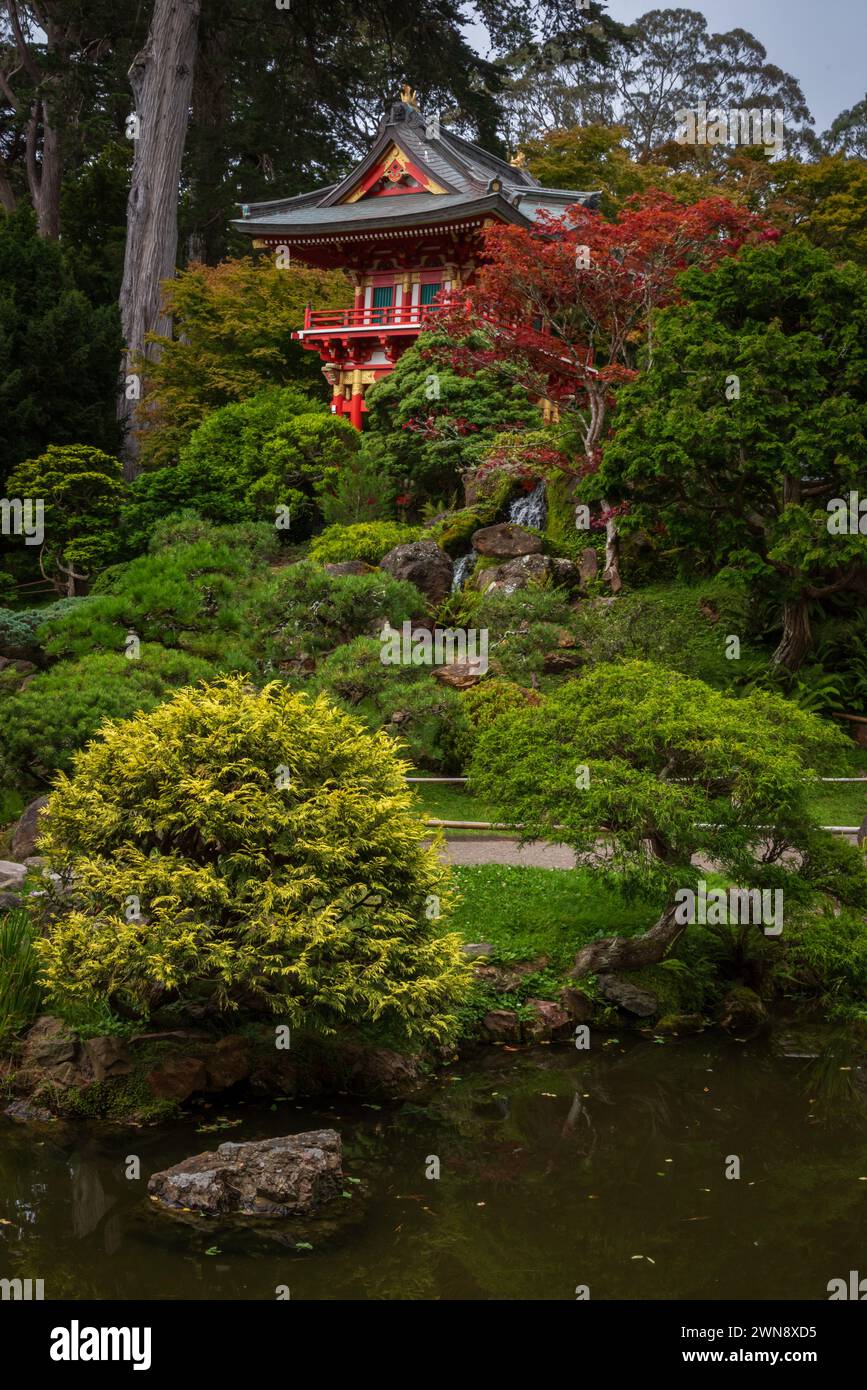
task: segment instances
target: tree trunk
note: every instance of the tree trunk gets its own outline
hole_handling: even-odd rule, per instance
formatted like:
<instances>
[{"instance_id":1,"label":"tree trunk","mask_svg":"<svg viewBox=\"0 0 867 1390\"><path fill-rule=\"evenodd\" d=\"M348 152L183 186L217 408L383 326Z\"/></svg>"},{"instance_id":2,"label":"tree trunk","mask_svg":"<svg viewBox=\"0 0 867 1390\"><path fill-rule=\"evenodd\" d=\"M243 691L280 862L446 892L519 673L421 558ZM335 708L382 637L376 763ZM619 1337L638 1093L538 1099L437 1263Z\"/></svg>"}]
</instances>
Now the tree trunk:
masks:
<instances>
[{"instance_id":1,"label":"tree trunk","mask_svg":"<svg viewBox=\"0 0 867 1390\"><path fill-rule=\"evenodd\" d=\"M620 538L616 523L613 518L609 518L606 523L605 567L603 573L603 577L615 595L622 589L622 580L620 572ZM603 506L607 508L607 502L603 498Z\"/></svg>"},{"instance_id":2,"label":"tree trunk","mask_svg":"<svg viewBox=\"0 0 867 1390\"><path fill-rule=\"evenodd\" d=\"M51 120L51 108L48 99L34 102L27 133L27 165L29 189L37 217L37 230L41 237L57 240L60 235L60 199L63 170L60 133ZM41 158L37 164L36 151L39 142L39 126L42 125Z\"/></svg>"},{"instance_id":3,"label":"tree trunk","mask_svg":"<svg viewBox=\"0 0 867 1390\"><path fill-rule=\"evenodd\" d=\"M670 948L685 930L685 924L675 921L677 906L672 903L649 931L638 937L631 938L615 936L591 942L578 953L570 977L581 978L589 974L601 974L623 970L633 970L657 963L663 959Z\"/></svg>"},{"instance_id":4,"label":"tree trunk","mask_svg":"<svg viewBox=\"0 0 867 1390\"><path fill-rule=\"evenodd\" d=\"M134 60L129 73L138 125L128 206L124 270L120 301L125 347L124 375L139 371L138 359L158 356L158 346L145 341L150 332L168 336L172 325L162 308L161 282L174 275L178 239L177 212L180 174L188 123L196 54L200 0L156 0L147 43ZM134 433L135 405L121 389L117 416L125 423L124 470L128 478L136 476L139 444Z\"/></svg>"},{"instance_id":5,"label":"tree trunk","mask_svg":"<svg viewBox=\"0 0 867 1390\"><path fill-rule=\"evenodd\" d=\"M794 672L800 669L810 648L812 640L808 600L802 596L785 601L783 613L783 635L772 659L774 664L781 665Z\"/></svg>"}]
</instances>

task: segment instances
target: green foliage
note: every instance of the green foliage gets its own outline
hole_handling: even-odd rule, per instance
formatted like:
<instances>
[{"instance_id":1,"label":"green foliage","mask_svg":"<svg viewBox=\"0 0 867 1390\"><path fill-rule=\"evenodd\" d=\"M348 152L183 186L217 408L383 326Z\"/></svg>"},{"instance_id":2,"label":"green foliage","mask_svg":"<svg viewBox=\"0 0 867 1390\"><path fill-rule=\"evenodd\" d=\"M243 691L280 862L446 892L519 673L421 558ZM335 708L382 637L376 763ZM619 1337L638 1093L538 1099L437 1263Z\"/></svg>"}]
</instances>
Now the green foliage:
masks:
<instances>
[{"instance_id":1,"label":"green foliage","mask_svg":"<svg viewBox=\"0 0 867 1390\"><path fill-rule=\"evenodd\" d=\"M424 602L418 590L409 583L395 580L382 571L356 576L332 576L312 561L304 561L278 571L256 589L246 615L247 626L258 634L265 660L271 664L290 667L294 663L330 651L357 636L381 629L386 620L397 626L423 612Z\"/></svg>"},{"instance_id":2,"label":"green foliage","mask_svg":"<svg viewBox=\"0 0 867 1390\"><path fill-rule=\"evenodd\" d=\"M428 667L403 667L381 662L381 644L376 638L360 637L349 644L339 647L320 663L308 688L313 692L325 692L365 721L368 727L375 730L385 727L399 741L405 754L416 765L433 771L447 773L460 771L456 745L463 731L463 698L453 690L433 680Z\"/></svg>"},{"instance_id":3,"label":"green foliage","mask_svg":"<svg viewBox=\"0 0 867 1390\"><path fill-rule=\"evenodd\" d=\"M22 461L11 471L7 481L8 495L43 500L45 537L42 553L46 573L52 565L58 574L65 577L70 569L87 577L111 561L118 549L118 525L125 489L120 461L94 448L82 445L50 446L38 457Z\"/></svg>"},{"instance_id":4,"label":"green foliage","mask_svg":"<svg viewBox=\"0 0 867 1390\"><path fill-rule=\"evenodd\" d=\"M84 441L111 452L119 443L115 397L121 338L116 304L94 308L74 285L59 242L36 235L33 215L24 202L15 215L0 214L0 421L0 495L9 495L5 484L10 471L25 458L36 456L49 445L72 445Z\"/></svg>"},{"instance_id":5,"label":"green foliage","mask_svg":"<svg viewBox=\"0 0 867 1390\"><path fill-rule=\"evenodd\" d=\"M343 469L349 465L359 448L360 435L342 416L309 412L282 423L265 441L262 448L261 468L265 471L251 483L250 501L258 515L269 511L273 517L276 508L289 507L291 514L291 534L293 538L308 535L314 521L321 517L320 498L323 493L330 493Z\"/></svg>"},{"instance_id":6,"label":"green foliage","mask_svg":"<svg viewBox=\"0 0 867 1390\"><path fill-rule=\"evenodd\" d=\"M124 512L123 523L128 546L135 552L145 548L156 524L172 514L192 507L202 516L216 523L235 523L245 520L275 520L270 497L251 496L251 489L269 474L263 455L268 440L297 417L306 416L318 408L299 387L271 388L246 401L225 406L210 413L182 447L179 462L139 474L130 488L130 501ZM328 419L322 406L316 418Z\"/></svg>"},{"instance_id":7,"label":"green foliage","mask_svg":"<svg viewBox=\"0 0 867 1390\"><path fill-rule=\"evenodd\" d=\"M122 280L126 233L126 219L133 148L131 140L110 142L88 158L85 164L64 182L61 194L61 245L76 286L95 304L116 304Z\"/></svg>"},{"instance_id":8,"label":"green foliage","mask_svg":"<svg viewBox=\"0 0 867 1390\"><path fill-rule=\"evenodd\" d=\"M503 385L495 371L483 370L470 375L459 375L447 362L455 344L442 334L426 333L402 354L393 371L368 390L369 427L381 439L383 467L418 511L425 500L449 496L460 488L462 472L479 464L491 440L505 429L536 426L540 414L520 387Z\"/></svg>"},{"instance_id":9,"label":"green foliage","mask_svg":"<svg viewBox=\"0 0 867 1390\"><path fill-rule=\"evenodd\" d=\"M41 608L14 609L0 608L0 655L9 658L19 658L40 663L44 658L44 643L54 621L66 614L86 600L77 599L62 599Z\"/></svg>"},{"instance_id":10,"label":"green foliage","mask_svg":"<svg viewBox=\"0 0 867 1390\"><path fill-rule=\"evenodd\" d=\"M329 526L312 541L308 552L309 558L321 564L357 560L375 565L395 546L425 538L427 533L422 528L405 525L392 521L372 521L348 525L334 524Z\"/></svg>"},{"instance_id":11,"label":"green foliage","mask_svg":"<svg viewBox=\"0 0 867 1390\"><path fill-rule=\"evenodd\" d=\"M867 996L867 924L864 920L863 899L857 908L847 907L841 911L833 909L828 900L814 904L811 910L804 913L785 935L785 968L779 972L788 994L797 998L819 998L827 1017L867 1019L864 1001Z\"/></svg>"},{"instance_id":12,"label":"green foliage","mask_svg":"<svg viewBox=\"0 0 867 1390\"><path fill-rule=\"evenodd\" d=\"M254 570L277 559L280 549L279 532L271 523L251 521L219 526L201 517L197 512L187 509L156 524L148 546L152 553L158 553L171 547L206 540L213 545L224 545L244 551L248 556ZM101 576L90 592L101 589L105 576Z\"/></svg>"},{"instance_id":13,"label":"green foliage","mask_svg":"<svg viewBox=\"0 0 867 1390\"><path fill-rule=\"evenodd\" d=\"M748 576L757 594L770 594L788 613L824 593L856 592L867 567L867 537L856 532L834 532L828 510L835 499L846 499L862 478L867 416L867 273L850 262L841 264L797 236L762 245L723 261L710 273L691 269L680 278L684 302L661 312L655 320L652 369L619 394L613 441L605 448L601 481L608 497L630 501L624 529L664 530L666 544L693 573L732 564ZM802 639L787 632L779 659L795 670L803 658ZM727 398L734 378L738 379L740 398Z\"/></svg>"},{"instance_id":14,"label":"green foliage","mask_svg":"<svg viewBox=\"0 0 867 1390\"><path fill-rule=\"evenodd\" d=\"M124 718L140 710L151 710L177 688L214 674L211 665L194 657L156 645L142 644L138 660L116 652L92 653L74 662L61 662L34 677L24 690L3 700L0 727L0 782L11 787L46 783L58 769L69 770L74 753L93 737L106 719Z\"/></svg>"},{"instance_id":15,"label":"green foliage","mask_svg":"<svg viewBox=\"0 0 867 1390\"><path fill-rule=\"evenodd\" d=\"M334 481L320 492L319 502L323 518L328 525L337 524L348 525L385 519L393 514L397 489L395 481L390 478L385 467L383 442L375 435L366 432L361 435L358 450L344 461Z\"/></svg>"},{"instance_id":16,"label":"green foliage","mask_svg":"<svg viewBox=\"0 0 867 1390\"><path fill-rule=\"evenodd\" d=\"M110 592L93 595L52 622L48 652L57 657L79 656L94 651L123 653L128 632L133 631L142 641L185 650L230 670L250 664L249 640L240 618L245 591L266 567L232 541L234 528L228 528L229 540L204 538L196 543L175 545L155 553L143 555L115 571L110 578Z\"/></svg>"},{"instance_id":17,"label":"green foliage","mask_svg":"<svg viewBox=\"0 0 867 1390\"><path fill-rule=\"evenodd\" d=\"M55 921L39 947L51 1003L74 1003L98 996L140 1018L159 1002L209 1000L226 1009L255 1002L287 1023L333 1031L344 1024L368 1022L397 1027L408 1037L445 1038L451 1031L467 973L455 935L444 934L425 912L433 893L449 913L447 873L424 843L424 826L413 816L402 764L385 735L371 735L325 700L292 694L276 682L256 693L240 677L178 694L156 710L105 729L102 738L78 755L71 780L62 775L44 816L43 848L54 868L75 873L75 909ZM141 915L126 912L130 897L140 901Z\"/></svg>"},{"instance_id":18,"label":"green foliage","mask_svg":"<svg viewBox=\"0 0 867 1390\"><path fill-rule=\"evenodd\" d=\"M317 302L336 307L351 302L351 290L343 274L295 267L290 272L277 269L272 258L252 259L247 255L212 266L195 264L165 284L166 305L174 326L173 337L162 340L159 360L147 363L147 391L141 409L148 426L142 440L142 457L148 468L175 464L183 447L210 413L230 403L247 401L265 389L294 383L312 394L322 385L318 359L293 340L292 334L303 321L306 302Z\"/></svg>"},{"instance_id":19,"label":"green foliage","mask_svg":"<svg viewBox=\"0 0 867 1390\"><path fill-rule=\"evenodd\" d=\"M20 909L0 915L0 1045L5 1045L38 1015L40 1008L42 993L38 978L39 962L34 946L37 931L28 914Z\"/></svg>"},{"instance_id":20,"label":"green foliage","mask_svg":"<svg viewBox=\"0 0 867 1390\"><path fill-rule=\"evenodd\" d=\"M701 584L671 583L665 586L651 586L620 595L615 602L592 601L581 604L569 624L590 664L607 663L622 659L650 660L719 688L727 688L753 674L762 654L750 645L746 637L750 624L749 590L741 580L710 579ZM740 636L740 659L727 659L727 641L731 634Z\"/></svg>"},{"instance_id":21,"label":"green foliage","mask_svg":"<svg viewBox=\"0 0 867 1390\"><path fill-rule=\"evenodd\" d=\"M489 678L466 690L462 697L462 726L456 744L456 755L461 768L469 766L473 750L481 733L488 728L502 715L510 711L527 709L528 704L538 704L541 697L524 689L518 684L507 679Z\"/></svg>"},{"instance_id":22,"label":"green foliage","mask_svg":"<svg viewBox=\"0 0 867 1390\"><path fill-rule=\"evenodd\" d=\"M645 661L598 667L552 692L538 707L505 714L479 736L470 769L472 789L495 803L500 819L520 822L524 838L560 839L572 846L581 860L593 861L599 834L603 831L611 849L604 876L628 893L692 886L696 877L690 861L699 852L718 863L734 882L757 886L768 873L797 875L783 851L804 845L818 830L810 805L810 782L817 764L826 772L847 752L845 736L780 697L758 693L735 700L703 684ZM755 846L767 838L767 826L774 826L773 845L763 869L754 862Z\"/></svg>"}]
</instances>

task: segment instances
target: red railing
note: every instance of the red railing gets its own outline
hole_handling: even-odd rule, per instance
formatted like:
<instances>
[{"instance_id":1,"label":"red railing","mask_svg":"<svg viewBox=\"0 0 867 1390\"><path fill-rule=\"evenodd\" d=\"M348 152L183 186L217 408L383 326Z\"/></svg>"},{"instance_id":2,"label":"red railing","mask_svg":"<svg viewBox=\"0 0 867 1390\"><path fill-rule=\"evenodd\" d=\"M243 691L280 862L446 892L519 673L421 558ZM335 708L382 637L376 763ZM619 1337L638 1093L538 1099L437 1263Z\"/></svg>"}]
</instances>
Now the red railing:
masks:
<instances>
[{"instance_id":1,"label":"red railing","mask_svg":"<svg viewBox=\"0 0 867 1390\"><path fill-rule=\"evenodd\" d=\"M304 331L316 331L374 327L399 327L420 326L424 318L431 310L433 306L413 304L406 305L315 310L308 306L305 310Z\"/></svg>"}]
</instances>

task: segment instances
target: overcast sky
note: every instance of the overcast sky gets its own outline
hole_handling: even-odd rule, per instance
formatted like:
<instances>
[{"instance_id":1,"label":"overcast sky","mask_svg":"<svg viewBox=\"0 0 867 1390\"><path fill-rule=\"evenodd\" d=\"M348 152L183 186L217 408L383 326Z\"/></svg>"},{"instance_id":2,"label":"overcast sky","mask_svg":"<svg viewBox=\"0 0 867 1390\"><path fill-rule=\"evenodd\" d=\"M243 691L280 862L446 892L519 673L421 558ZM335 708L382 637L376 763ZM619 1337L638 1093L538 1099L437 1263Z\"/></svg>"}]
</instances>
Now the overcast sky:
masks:
<instances>
[{"instance_id":1,"label":"overcast sky","mask_svg":"<svg viewBox=\"0 0 867 1390\"><path fill-rule=\"evenodd\" d=\"M862 100L867 92L867 0L691 0L682 0L682 7L704 13L711 32L724 32L740 27L754 34L765 46L769 60L798 78L814 118L818 134L827 129L836 115ZM627 24L653 8L674 8L680 6L638 0L606 0L609 15ZM472 34L479 47L485 46L475 25Z\"/></svg>"}]
</instances>

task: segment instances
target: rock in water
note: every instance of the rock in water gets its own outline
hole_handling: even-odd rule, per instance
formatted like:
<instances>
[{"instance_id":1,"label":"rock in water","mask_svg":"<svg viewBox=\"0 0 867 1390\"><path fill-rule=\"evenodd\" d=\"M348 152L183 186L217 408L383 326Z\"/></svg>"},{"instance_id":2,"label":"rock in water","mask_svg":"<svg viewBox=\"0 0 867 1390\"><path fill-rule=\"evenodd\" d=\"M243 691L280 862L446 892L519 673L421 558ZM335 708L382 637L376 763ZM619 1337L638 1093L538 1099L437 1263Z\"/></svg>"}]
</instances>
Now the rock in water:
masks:
<instances>
[{"instance_id":1,"label":"rock in water","mask_svg":"<svg viewBox=\"0 0 867 1390\"><path fill-rule=\"evenodd\" d=\"M475 552L484 556L500 559L511 559L523 556L542 553L543 547L542 538L508 521L477 530L472 537L472 544Z\"/></svg>"},{"instance_id":2,"label":"rock in water","mask_svg":"<svg viewBox=\"0 0 867 1390\"><path fill-rule=\"evenodd\" d=\"M167 1170L153 1174L148 1183L148 1192L169 1209L190 1209L213 1214L225 1213L283 1216L310 1214L339 1194L342 1188L341 1142L336 1130L320 1130L255 1142L220 1144L217 1150L193 1156Z\"/></svg>"}]
</instances>

